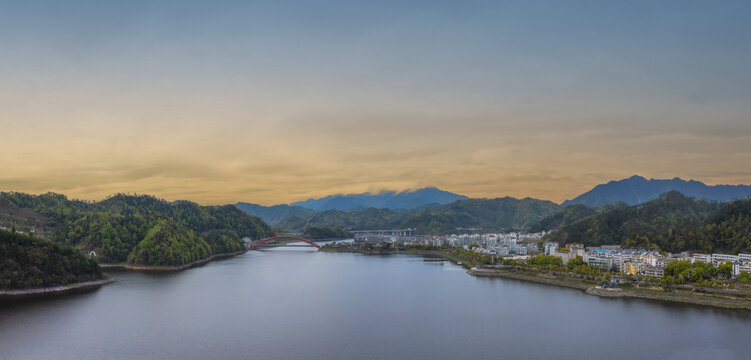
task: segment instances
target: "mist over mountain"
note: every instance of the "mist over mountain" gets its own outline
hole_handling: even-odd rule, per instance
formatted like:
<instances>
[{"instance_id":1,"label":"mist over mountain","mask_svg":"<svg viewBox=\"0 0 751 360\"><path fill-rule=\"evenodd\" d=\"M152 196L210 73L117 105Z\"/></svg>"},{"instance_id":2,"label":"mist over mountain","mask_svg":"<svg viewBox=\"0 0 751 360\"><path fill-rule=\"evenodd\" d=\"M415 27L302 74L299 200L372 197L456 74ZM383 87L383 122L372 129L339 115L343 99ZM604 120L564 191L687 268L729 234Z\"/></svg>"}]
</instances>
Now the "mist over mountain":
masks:
<instances>
[{"instance_id":1,"label":"mist over mountain","mask_svg":"<svg viewBox=\"0 0 751 360\"><path fill-rule=\"evenodd\" d=\"M354 194L344 195L332 195L322 198L303 201L290 204L312 210L322 211L329 210L350 210L370 208L401 210L409 210L445 204L460 200L468 199L467 197L438 189L434 187L428 187L422 189L402 192L390 191L373 194L373 193Z\"/></svg>"},{"instance_id":2,"label":"mist over mountain","mask_svg":"<svg viewBox=\"0 0 751 360\"><path fill-rule=\"evenodd\" d=\"M234 205L247 214L259 217L267 223L271 225L275 225L287 218L292 217L305 217L310 215L316 211L297 206L288 205L284 204L271 206L264 206L256 204L241 202L239 202Z\"/></svg>"},{"instance_id":3,"label":"mist over mountain","mask_svg":"<svg viewBox=\"0 0 751 360\"><path fill-rule=\"evenodd\" d=\"M695 180L683 180L679 178L667 179L649 179L635 175L629 178L598 185L591 190L573 199L562 202L563 206L578 204L590 206L599 206L621 202L631 205L643 203L653 200L666 193L675 190L687 196L701 199L725 202L751 197L751 186L745 185L718 185L710 186Z\"/></svg>"}]
</instances>

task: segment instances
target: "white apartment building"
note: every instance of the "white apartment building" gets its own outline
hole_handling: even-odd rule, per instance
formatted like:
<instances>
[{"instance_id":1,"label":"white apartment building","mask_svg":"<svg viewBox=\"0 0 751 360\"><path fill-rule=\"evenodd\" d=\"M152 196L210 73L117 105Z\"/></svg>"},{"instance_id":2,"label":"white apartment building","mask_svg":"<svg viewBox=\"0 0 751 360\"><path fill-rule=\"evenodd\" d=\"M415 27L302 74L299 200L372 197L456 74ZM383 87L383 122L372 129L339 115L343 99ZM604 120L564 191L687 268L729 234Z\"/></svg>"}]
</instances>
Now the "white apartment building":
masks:
<instances>
[{"instance_id":1,"label":"white apartment building","mask_svg":"<svg viewBox=\"0 0 751 360\"><path fill-rule=\"evenodd\" d=\"M704 254L696 253L692 255L691 260L692 263L699 261L706 263L710 263L712 259L711 255L707 254Z\"/></svg>"},{"instance_id":2,"label":"white apartment building","mask_svg":"<svg viewBox=\"0 0 751 360\"><path fill-rule=\"evenodd\" d=\"M543 244L544 254L545 255L552 255L556 253L560 245L556 242L546 242Z\"/></svg>"},{"instance_id":3,"label":"white apartment building","mask_svg":"<svg viewBox=\"0 0 751 360\"><path fill-rule=\"evenodd\" d=\"M642 256L641 259L643 262L649 265L654 267L657 266L658 256L657 256L653 254L649 254Z\"/></svg>"},{"instance_id":4,"label":"white apartment building","mask_svg":"<svg viewBox=\"0 0 751 360\"><path fill-rule=\"evenodd\" d=\"M733 262L733 275L736 276L740 275L743 271L748 272L746 273L751 273L751 263L743 263L740 261L735 261L737 262Z\"/></svg>"},{"instance_id":5,"label":"white apartment building","mask_svg":"<svg viewBox=\"0 0 751 360\"><path fill-rule=\"evenodd\" d=\"M734 262L739 260L739 256L735 255L713 253L711 261L714 266L718 266L720 264L730 261L730 262Z\"/></svg>"}]
</instances>

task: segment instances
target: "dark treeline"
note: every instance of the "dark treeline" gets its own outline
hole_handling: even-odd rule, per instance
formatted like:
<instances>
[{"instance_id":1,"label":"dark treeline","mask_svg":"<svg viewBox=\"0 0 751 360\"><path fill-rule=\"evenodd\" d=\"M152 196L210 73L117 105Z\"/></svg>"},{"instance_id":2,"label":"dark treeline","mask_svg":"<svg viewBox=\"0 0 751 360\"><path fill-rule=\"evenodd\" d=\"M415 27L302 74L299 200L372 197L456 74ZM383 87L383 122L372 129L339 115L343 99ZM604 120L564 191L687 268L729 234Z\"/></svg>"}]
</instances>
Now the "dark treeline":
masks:
<instances>
[{"instance_id":1,"label":"dark treeline","mask_svg":"<svg viewBox=\"0 0 751 360\"><path fill-rule=\"evenodd\" d=\"M587 217L628 206L623 203L618 203L620 204L606 205L599 207L592 207L579 204L566 206L555 213L545 217L541 220L531 225L527 230L529 232L535 233L543 231L547 231L559 228L566 225L571 224Z\"/></svg>"},{"instance_id":2,"label":"dark treeline","mask_svg":"<svg viewBox=\"0 0 751 360\"><path fill-rule=\"evenodd\" d=\"M84 256L81 252L70 247L50 242L45 240L0 230L0 289L18 289L47 287L102 279L102 272L97 262Z\"/></svg>"},{"instance_id":3,"label":"dark treeline","mask_svg":"<svg viewBox=\"0 0 751 360\"><path fill-rule=\"evenodd\" d=\"M69 200L63 195L49 193L38 196L18 193L0 193L0 224L22 230L35 230L35 236L74 246L86 251L96 251L98 261L111 263L126 262L142 265L181 265L219 253L238 251L244 249L243 237L255 239L273 235L271 228L258 218L247 215L233 206L203 206L187 201L168 202L151 196L119 194L99 202L88 202Z\"/></svg>"},{"instance_id":4,"label":"dark treeline","mask_svg":"<svg viewBox=\"0 0 751 360\"><path fill-rule=\"evenodd\" d=\"M312 226L306 229L303 236L312 239L328 239L343 238L347 238L352 236L352 234L345 230L337 228L325 227Z\"/></svg>"},{"instance_id":5,"label":"dark treeline","mask_svg":"<svg viewBox=\"0 0 751 360\"><path fill-rule=\"evenodd\" d=\"M348 230L360 230L414 228L418 234L448 234L460 232L462 228L481 228L485 231L518 230L524 229L547 216L555 213L560 207L552 202L527 198L521 199L507 197L494 199L473 199L461 200L446 204L417 210L401 211L371 208L352 211L331 210L318 212L304 218L292 217L281 222L277 227L293 230L303 230L311 226L333 227Z\"/></svg>"},{"instance_id":6,"label":"dark treeline","mask_svg":"<svg viewBox=\"0 0 751 360\"><path fill-rule=\"evenodd\" d=\"M699 200L685 196L676 191L672 191L644 204L629 206L617 206L604 211L596 210L597 214L585 216L572 222L565 223L543 239L563 243L582 243L587 246L594 246L606 244L617 244L623 247L644 248L671 252L690 251L711 253L716 252L726 253L751 252L751 241L748 237L751 233L751 200L742 200L729 203L722 203ZM577 214L585 214L590 211L582 208L571 212ZM560 211L566 211L570 206Z\"/></svg>"}]
</instances>

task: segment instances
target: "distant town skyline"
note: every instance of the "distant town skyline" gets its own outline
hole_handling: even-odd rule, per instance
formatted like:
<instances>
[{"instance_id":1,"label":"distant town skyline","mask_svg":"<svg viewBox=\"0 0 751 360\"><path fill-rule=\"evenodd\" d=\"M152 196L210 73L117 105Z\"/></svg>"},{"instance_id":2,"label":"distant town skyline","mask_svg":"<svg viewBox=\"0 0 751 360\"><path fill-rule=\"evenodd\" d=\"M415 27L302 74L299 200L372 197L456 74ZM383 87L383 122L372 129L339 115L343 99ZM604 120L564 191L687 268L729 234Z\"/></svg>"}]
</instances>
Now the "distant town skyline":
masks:
<instances>
[{"instance_id":1,"label":"distant town skyline","mask_svg":"<svg viewBox=\"0 0 751 360\"><path fill-rule=\"evenodd\" d=\"M74 198L97 200L119 192L152 194L169 200L185 199L205 204L248 202L271 205L341 194L434 187L471 197L531 197L560 203L605 182L637 174L646 177L695 179L708 184L751 184L751 70L751 26L748 21L751 4L741 1L589 2L389 1L253 2L199 1L162 2L148 1L108 3L76 0L3 3L0 7L0 130L0 191L59 192Z\"/></svg>"}]
</instances>

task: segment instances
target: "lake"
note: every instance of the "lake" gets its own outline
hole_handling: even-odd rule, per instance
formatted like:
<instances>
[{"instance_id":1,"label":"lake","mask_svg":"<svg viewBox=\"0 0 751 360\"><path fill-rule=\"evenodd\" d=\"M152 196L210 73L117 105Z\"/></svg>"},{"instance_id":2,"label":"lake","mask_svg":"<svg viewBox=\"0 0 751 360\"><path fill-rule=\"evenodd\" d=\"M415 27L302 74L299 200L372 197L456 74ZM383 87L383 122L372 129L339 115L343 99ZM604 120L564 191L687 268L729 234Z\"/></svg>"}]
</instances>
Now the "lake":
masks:
<instances>
[{"instance_id":1,"label":"lake","mask_svg":"<svg viewBox=\"0 0 751 360\"><path fill-rule=\"evenodd\" d=\"M0 305L0 359L317 359L539 359L607 358L612 359L661 358L670 359L736 359L749 358L750 313L632 299L598 298L577 290L499 278L474 278L457 265L410 256L367 256L358 254L324 253L297 247L254 251L185 271L165 274L129 272L110 273L118 281L93 292L31 302Z\"/></svg>"}]
</instances>

